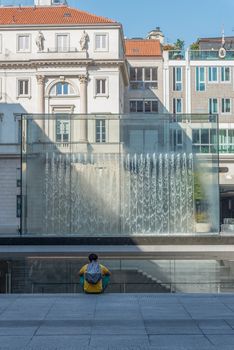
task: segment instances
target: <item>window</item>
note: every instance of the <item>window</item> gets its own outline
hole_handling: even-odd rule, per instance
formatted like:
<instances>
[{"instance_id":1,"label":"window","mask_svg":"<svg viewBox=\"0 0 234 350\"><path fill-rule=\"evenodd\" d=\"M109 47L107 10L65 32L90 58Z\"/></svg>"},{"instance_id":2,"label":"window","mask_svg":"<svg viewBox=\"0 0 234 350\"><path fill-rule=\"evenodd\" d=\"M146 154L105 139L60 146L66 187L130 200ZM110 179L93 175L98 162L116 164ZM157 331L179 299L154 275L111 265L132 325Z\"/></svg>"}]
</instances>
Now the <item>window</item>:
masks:
<instances>
[{"instance_id":1,"label":"window","mask_svg":"<svg viewBox=\"0 0 234 350\"><path fill-rule=\"evenodd\" d=\"M96 142L98 143L102 143L106 142L106 125L105 120L98 119L100 120L96 120Z\"/></svg>"},{"instance_id":2,"label":"window","mask_svg":"<svg viewBox=\"0 0 234 350\"><path fill-rule=\"evenodd\" d=\"M18 96L28 96L29 94L29 80L18 80Z\"/></svg>"},{"instance_id":3,"label":"window","mask_svg":"<svg viewBox=\"0 0 234 350\"><path fill-rule=\"evenodd\" d=\"M95 37L95 50L98 51L107 51L108 49L108 35L106 34L96 34Z\"/></svg>"},{"instance_id":4,"label":"window","mask_svg":"<svg viewBox=\"0 0 234 350\"><path fill-rule=\"evenodd\" d=\"M209 69L208 78L209 82L218 82L218 68L216 67L209 67Z\"/></svg>"},{"instance_id":5,"label":"window","mask_svg":"<svg viewBox=\"0 0 234 350\"><path fill-rule=\"evenodd\" d=\"M231 113L231 103L230 98L222 98L222 113Z\"/></svg>"},{"instance_id":6,"label":"window","mask_svg":"<svg viewBox=\"0 0 234 350\"><path fill-rule=\"evenodd\" d=\"M30 51L30 36L28 35L18 35L17 51L28 52Z\"/></svg>"},{"instance_id":7,"label":"window","mask_svg":"<svg viewBox=\"0 0 234 350\"><path fill-rule=\"evenodd\" d=\"M130 80L133 81L143 81L143 68L139 67L131 67L130 70Z\"/></svg>"},{"instance_id":8,"label":"window","mask_svg":"<svg viewBox=\"0 0 234 350\"><path fill-rule=\"evenodd\" d=\"M205 91L206 86L205 81L205 67L196 67L196 91Z\"/></svg>"},{"instance_id":9,"label":"window","mask_svg":"<svg viewBox=\"0 0 234 350\"><path fill-rule=\"evenodd\" d=\"M56 48L58 52L65 52L69 51L69 35L67 34L57 34L56 37Z\"/></svg>"},{"instance_id":10,"label":"window","mask_svg":"<svg viewBox=\"0 0 234 350\"><path fill-rule=\"evenodd\" d=\"M183 144L183 130L181 129L171 129L170 132L170 142L172 149L176 150L177 149L181 149L181 148Z\"/></svg>"},{"instance_id":11,"label":"window","mask_svg":"<svg viewBox=\"0 0 234 350\"><path fill-rule=\"evenodd\" d=\"M209 128L211 129L205 128L201 128L203 129L193 129L192 132L192 136L193 150L198 153L212 153L217 151L217 146L216 148L217 142L217 130L215 129Z\"/></svg>"},{"instance_id":12,"label":"window","mask_svg":"<svg viewBox=\"0 0 234 350\"><path fill-rule=\"evenodd\" d=\"M107 95L107 79L96 79L96 87L95 91L96 93L94 94L99 95Z\"/></svg>"},{"instance_id":13,"label":"window","mask_svg":"<svg viewBox=\"0 0 234 350\"><path fill-rule=\"evenodd\" d=\"M209 114L217 114L218 112L218 99L216 98L210 98L209 101Z\"/></svg>"},{"instance_id":14,"label":"window","mask_svg":"<svg viewBox=\"0 0 234 350\"><path fill-rule=\"evenodd\" d=\"M51 92L50 94L55 96L70 95L75 95L75 92L71 84L64 82L60 82L58 83L57 83L52 87Z\"/></svg>"},{"instance_id":15,"label":"window","mask_svg":"<svg viewBox=\"0 0 234 350\"><path fill-rule=\"evenodd\" d=\"M221 67L221 82L229 82L230 80L230 67Z\"/></svg>"},{"instance_id":16,"label":"window","mask_svg":"<svg viewBox=\"0 0 234 350\"><path fill-rule=\"evenodd\" d=\"M234 153L234 129L220 129L219 132L219 151L222 153Z\"/></svg>"},{"instance_id":17,"label":"window","mask_svg":"<svg viewBox=\"0 0 234 350\"><path fill-rule=\"evenodd\" d=\"M133 113L140 113L138 112L145 113L158 113L158 100L133 100L131 101L130 102L130 112Z\"/></svg>"},{"instance_id":18,"label":"window","mask_svg":"<svg viewBox=\"0 0 234 350\"><path fill-rule=\"evenodd\" d=\"M173 67L173 91L182 91L182 67Z\"/></svg>"},{"instance_id":19,"label":"window","mask_svg":"<svg viewBox=\"0 0 234 350\"><path fill-rule=\"evenodd\" d=\"M138 100L140 101L130 101L130 112L139 112L137 113L142 112L143 114L144 109L143 104L143 100Z\"/></svg>"},{"instance_id":20,"label":"window","mask_svg":"<svg viewBox=\"0 0 234 350\"><path fill-rule=\"evenodd\" d=\"M176 114L182 113L182 99L180 98L174 98L173 101L173 113Z\"/></svg>"},{"instance_id":21,"label":"window","mask_svg":"<svg viewBox=\"0 0 234 350\"><path fill-rule=\"evenodd\" d=\"M133 89L157 89L158 85L158 71L157 67L144 67L146 68L140 67L130 67L130 88Z\"/></svg>"},{"instance_id":22,"label":"window","mask_svg":"<svg viewBox=\"0 0 234 350\"><path fill-rule=\"evenodd\" d=\"M56 142L69 142L70 138L70 122L69 120L65 120L60 119L56 120Z\"/></svg>"},{"instance_id":23,"label":"window","mask_svg":"<svg viewBox=\"0 0 234 350\"><path fill-rule=\"evenodd\" d=\"M157 78L158 73L157 68L152 68L146 67L148 68L144 68L144 88L146 89L155 88L153 89L157 88L157 84L158 76Z\"/></svg>"}]
</instances>

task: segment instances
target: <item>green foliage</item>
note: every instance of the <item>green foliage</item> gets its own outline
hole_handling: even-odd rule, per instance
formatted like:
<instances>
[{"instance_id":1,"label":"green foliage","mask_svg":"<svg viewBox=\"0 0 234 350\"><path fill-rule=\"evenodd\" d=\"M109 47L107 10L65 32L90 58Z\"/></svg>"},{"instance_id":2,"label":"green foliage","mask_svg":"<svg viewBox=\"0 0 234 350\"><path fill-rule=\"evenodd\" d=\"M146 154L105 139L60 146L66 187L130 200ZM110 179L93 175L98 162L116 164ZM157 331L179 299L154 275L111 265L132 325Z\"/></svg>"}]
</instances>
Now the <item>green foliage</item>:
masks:
<instances>
[{"instance_id":1,"label":"green foliage","mask_svg":"<svg viewBox=\"0 0 234 350\"><path fill-rule=\"evenodd\" d=\"M198 200L203 200L205 199L204 192L202 188L201 182L199 176L199 174L198 173L194 173L194 197L195 201Z\"/></svg>"},{"instance_id":2,"label":"green foliage","mask_svg":"<svg viewBox=\"0 0 234 350\"><path fill-rule=\"evenodd\" d=\"M193 50L199 50L199 37L195 42L190 45L190 49Z\"/></svg>"},{"instance_id":3,"label":"green foliage","mask_svg":"<svg viewBox=\"0 0 234 350\"><path fill-rule=\"evenodd\" d=\"M182 40L178 38L174 45L176 51L177 50L183 50L184 48L185 43L184 40Z\"/></svg>"}]
</instances>

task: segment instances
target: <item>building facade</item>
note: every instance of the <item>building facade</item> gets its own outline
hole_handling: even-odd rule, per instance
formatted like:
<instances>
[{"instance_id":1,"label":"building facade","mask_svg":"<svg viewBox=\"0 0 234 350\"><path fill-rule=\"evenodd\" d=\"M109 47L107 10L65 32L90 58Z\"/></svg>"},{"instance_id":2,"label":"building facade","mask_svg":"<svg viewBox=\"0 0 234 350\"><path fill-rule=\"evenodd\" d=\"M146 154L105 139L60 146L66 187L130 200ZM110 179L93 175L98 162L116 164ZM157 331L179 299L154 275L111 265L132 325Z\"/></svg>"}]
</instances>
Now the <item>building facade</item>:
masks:
<instances>
[{"instance_id":1,"label":"building facade","mask_svg":"<svg viewBox=\"0 0 234 350\"><path fill-rule=\"evenodd\" d=\"M48 1L35 2L35 7L0 7L0 109L1 113L0 132L0 172L1 190L0 213L0 232L16 232L19 225L20 171L20 118L22 113L52 114L56 115L73 114L98 114L97 120L92 122L78 121L79 125L71 126L69 121L60 117L58 121L51 127L50 123L39 122L38 129L54 142L63 143L71 141L72 133L76 133L76 137L81 142L88 140L98 147L104 141L111 144L113 148L118 147L119 138L111 124L115 124L115 121L105 121L101 118L101 114L122 114L124 110L124 93L128 80L127 66L125 61L123 33L121 24L108 19L96 16L62 5Z\"/></svg>"},{"instance_id":2,"label":"building facade","mask_svg":"<svg viewBox=\"0 0 234 350\"><path fill-rule=\"evenodd\" d=\"M164 104L171 113L178 115L182 115L188 113L199 113L217 114L219 118L219 159L220 167L225 170L220 173L221 209L221 224L225 218L232 217L233 207L234 163L233 165L234 105L234 71L233 50L224 47L221 38L215 40L201 39L202 49L194 50L187 50L186 52L170 51L164 51L164 69L165 97ZM200 153L210 153L216 142L216 138L205 124L197 126L193 131L192 136L193 147ZM216 44L215 49L209 47L214 41Z\"/></svg>"},{"instance_id":3,"label":"building facade","mask_svg":"<svg viewBox=\"0 0 234 350\"><path fill-rule=\"evenodd\" d=\"M210 57L202 51L191 52L163 51L163 34L158 27L151 31L146 38L124 39L122 25L112 20L87 13L50 0L37 0L34 7L0 7L0 200L0 233L16 233L20 224L21 185L20 172L21 114L38 114L33 136L39 145L43 143L54 143L61 153L66 152L67 144L76 141L84 152L89 144L94 153L119 153L122 143L122 139L119 116L128 115L127 129L128 142L135 153L159 151L161 142L160 135L160 115L169 114L177 116L187 114L219 114L221 165L229 170L220 176L222 188L229 191L233 184L234 168L231 154L234 149L234 126L233 122L234 106L234 72L233 61L227 57ZM198 125L188 135L188 126L184 132L179 122L175 124L167 143L173 142L174 151L180 151L189 139L197 153L211 154L217 141L208 126L209 119ZM138 117L150 115L154 120L152 124L142 126ZM71 115L80 117L70 119Z\"/></svg>"}]
</instances>

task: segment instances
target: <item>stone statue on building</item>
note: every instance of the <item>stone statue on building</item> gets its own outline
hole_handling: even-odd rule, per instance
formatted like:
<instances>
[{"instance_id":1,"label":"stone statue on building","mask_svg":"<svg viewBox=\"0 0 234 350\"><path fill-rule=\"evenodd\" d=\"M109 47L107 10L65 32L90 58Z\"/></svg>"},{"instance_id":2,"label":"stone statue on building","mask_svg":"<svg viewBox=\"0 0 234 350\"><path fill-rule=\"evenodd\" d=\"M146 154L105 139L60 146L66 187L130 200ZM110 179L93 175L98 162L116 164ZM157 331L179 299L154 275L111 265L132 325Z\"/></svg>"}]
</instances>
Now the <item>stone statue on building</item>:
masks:
<instances>
[{"instance_id":1,"label":"stone statue on building","mask_svg":"<svg viewBox=\"0 0 234 350\"><path fill-rule=\"evenodd\" d=\"M45 39L43 33L40 31L39 30L36 40L36 44L37 46L39 51L43 51L44 49L44 41Z\"/></svg>"},{"instance_id":2,"label":"stone statue on building","mask_svg":"<svg viewBox=\"0 0 234 350\"><path fill-rule=\"evenodd\" d=\"M84 30L81 37L80 42L80 48L82 51L86 50L87 52L88 48L89 37L88 32L87 34L85 30Z\"/></svg>"}]
</instances>

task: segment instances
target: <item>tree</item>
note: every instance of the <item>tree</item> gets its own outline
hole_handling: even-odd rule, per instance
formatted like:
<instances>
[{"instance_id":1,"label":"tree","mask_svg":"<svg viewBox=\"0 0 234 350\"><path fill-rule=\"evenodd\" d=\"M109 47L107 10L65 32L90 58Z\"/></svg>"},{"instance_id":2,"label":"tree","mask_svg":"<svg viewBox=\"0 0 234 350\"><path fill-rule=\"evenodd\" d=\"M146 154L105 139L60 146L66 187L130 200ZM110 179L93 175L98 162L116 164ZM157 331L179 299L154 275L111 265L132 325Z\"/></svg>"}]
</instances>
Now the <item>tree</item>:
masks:
<instances>
[{"instance_id":1,"label":"tree","mask_svg":"<svg viewBox=\"0 0 234 350\"><path fill-rule=\"evenodd\" d=\"M175 49L178 50L183 50L184 48L185 43L184 40L178 39L177 40L174 45Z\"/></svg>"}]
</instances>

